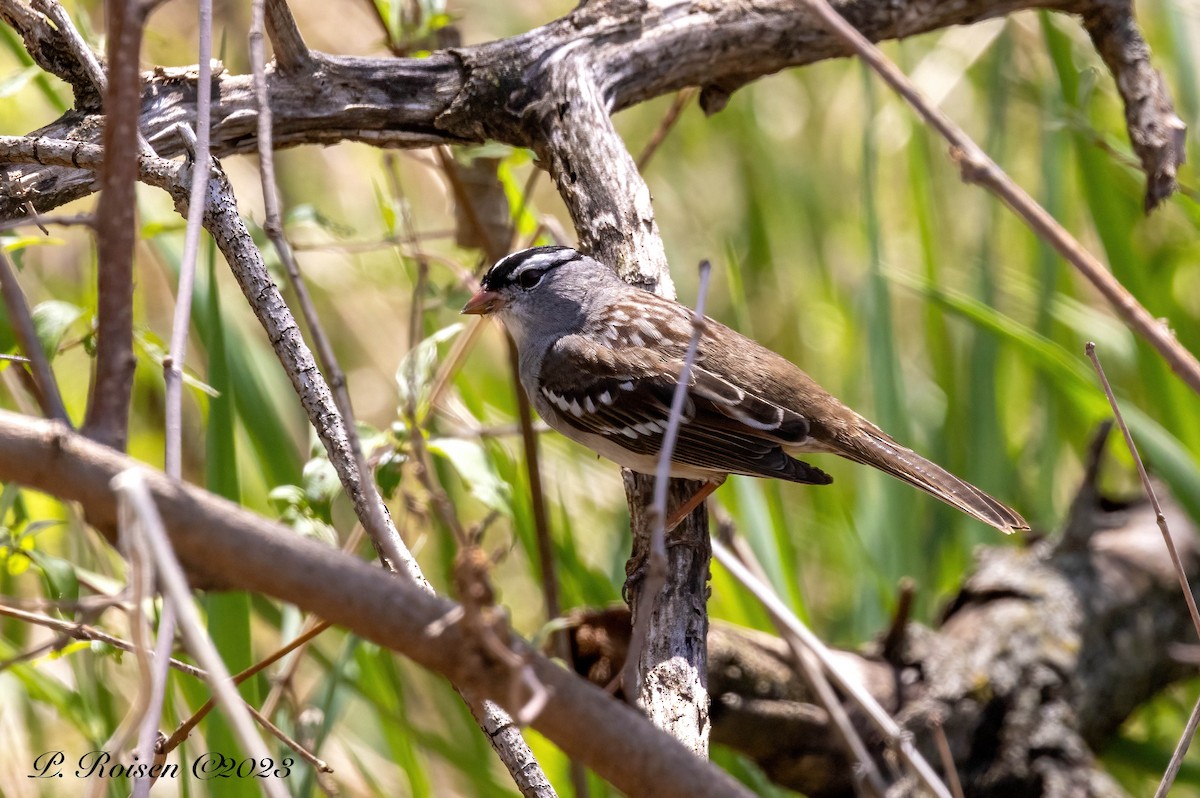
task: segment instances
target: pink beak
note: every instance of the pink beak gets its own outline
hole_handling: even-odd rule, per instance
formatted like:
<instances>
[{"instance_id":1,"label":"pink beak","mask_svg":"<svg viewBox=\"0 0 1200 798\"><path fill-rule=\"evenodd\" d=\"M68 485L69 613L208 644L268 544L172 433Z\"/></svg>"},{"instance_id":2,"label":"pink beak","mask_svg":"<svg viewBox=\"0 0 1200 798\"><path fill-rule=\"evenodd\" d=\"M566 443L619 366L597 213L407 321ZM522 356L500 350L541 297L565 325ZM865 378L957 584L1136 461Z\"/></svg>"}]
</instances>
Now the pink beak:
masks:
<instances>
[{"instance_id":1,"label":"pink beak","mask_svg":"<svg viewBox=\"0 0 1200 798\"><path fill-rule=\"evenodd\" d=\"M499 292L480 288L461 310L461 314L476 315L488 315L501 309L506 303Z\"/></svg>"},{"instance_id":2,"label":"pink beak","mask_svg":"<svg viewBox=\"0 0 1200 798\"><path fill-rule=\"evenodd\" d=\"M476 315L488 315L500 309L505 304L499 292L480 289L466 304L461 310L461 314Z\"/></svg>"}]
</instances>

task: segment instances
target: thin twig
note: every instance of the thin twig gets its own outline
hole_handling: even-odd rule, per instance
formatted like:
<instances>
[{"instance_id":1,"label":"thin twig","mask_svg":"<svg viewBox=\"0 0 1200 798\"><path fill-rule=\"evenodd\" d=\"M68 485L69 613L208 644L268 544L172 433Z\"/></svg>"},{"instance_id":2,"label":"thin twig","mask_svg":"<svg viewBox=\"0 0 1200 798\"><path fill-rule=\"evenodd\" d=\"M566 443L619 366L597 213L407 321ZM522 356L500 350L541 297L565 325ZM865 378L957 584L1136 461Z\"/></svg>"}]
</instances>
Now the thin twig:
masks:
<instances>
[{"instance_id":1,"label":"thin twig","mask_svg":"<svg viewBox=\"0 0 1200 798\"><path fill-rule=\"evenodd\" d=\"M1124 419L1110 384L1100 362L1095 343L1088 341L1085 346L1085 352L1092 362L1139 474L1145 492L1149 500L1185 599L1194 627L1200 637L1200 617L1192 590L1146 468ZM1165 798L1175 778L1200 722L1200 699L1198 699L1155 794L1155 798Z\"/></svg>"},{"instance_id":2,"label":"thin twig","mask_svg":"<svg viewBox=\"0 0 1200 798\"><path fill-rule=\"evenodd\" d=\"M159 729L165 697L170 653L174 647L176 627L174 603L164 602L157 633L148 701L143 717L137 740L137 760L142 763L147 763L166 756L164 752L155 749L163 737ZM147 798L156 777L146 775L135 778L133 798Z\"/></svg>"},{"instance_id":3,"label":"thin twig","mask_svg":"<svg viewBox=\"0 0 1200 798\"><path fill-rule=\"evenodd\" d=\"M31 612L0 603L0 615L49 628L73 639L99 642L130 653L135 653L135 646L131 643L87 624L61 620L44 614ZM170 667L197 678L204 678L204 672L200 669L171 657L168 661Z\"/></svg>"},{"instance_id":4,"label":"thin twig","mask_svg":"<svg viewBox=\"0 0 1200 798\"><path fill-rule=\"evenodd\" d=\"M636 701L640 691L640 660L649 630L651 614L650 609L666 583L667 556L666 545L667 494L673 455L688 389L692 369L705 323L704 309L711 270L710 261L702 260L699 267L699 283L691 336L674 392L656 471L651 511L653 515L649 556L642 594L650 606L638 614L631 636L623 677L625 695L632 701Z\"/></svg>"},{"instance_id":5,"label":"thin twig","mask_svg":"<svg viewBox=\"0 0 1200 798\"><path fill-rule=\"evenodd\" d=\"M1120 318L1158 352L1172 369L1196 392L1200 394L1200 361L1177 341L1169 327L1146 310L1101 262L1085 248L1049 213L1021 188L955 123L923 95L901 70L883 55L882 51L852 26L825 0L805 0L829 29L844 40L894 91L907 101L924 121L951 144L951 158L957 163L966 182L980 184L995 194L1038 235L1079 271L1110 302Z\"/></svg>"},{"instance_id":6,"label":"thin twig","mask_svg":"<svg viewBox=\"0 0 1200 798\"><path fill-rule=\"evenodd\" d=\"M1175 779L1181 767L1183 759L1200 724L1200 698L1198 698L1190 714L1184 730L1178 742L1153 798L1166 798Z\"/></svg>"},{"instance_id":7,"label":"thin twig","mask_svg":"<svg viewBox=\"0 0 1200 798\"><path fill-rule=\"evenodd\" d=\"M638 157L636 163L639 172L644 172L650 160L678 121L683 110L686 105L696 93L696 88L688 87L678 92L668 110Z\"/></svg>"},{"instance_id":8,"label":"thin twig","mask_svg":"<svg viewBox=\"0 0 1200 798\"><path fill-rule=\"evenodd\" d=\"M196 265L205 210L210 169L212 9L212 0L200 0L198 8L196 131L184 128L192 157L192 174L183 252L181 257L169 352L162 365L164 373L165 414L164 467L169 477L182 480L182 437L183 365L186 358ZM138 737L138 761L145 763L166 753L155 748L160 741L159 727L166 690L167 669L161 664L153 670L150 699ZM156 651L166 653L173 647L177 621L174 602L165 602L159 626ZM135 780L133 798L146 798L154 781L149 775Z\"/></svg>"},{"instance_id":9,"label":"thin twig","mask_svg":"<svg viewBox=\"0 0 1200 798\"><path fill-rule=\"evenodd\" d=\"M186 358L196 264L205 209L210 167L212 0L201 0L199 4L198 35L198 72L196 107L196 131L187 135L192 149L193 168L183 251L181 258L169 353L163 362L165 389L165 472L178 480L182 475L182 405L183 365Z\"/></svg>"},{"instance_id":10,"label":"thin twig","mask_svg":"<svg viewBox=\"0 0 1200 798\"><path fill-rule=\"evenodd\" d=\"M14 335L27 358L37 389L37 399L47 417L71 424L49 361L36 334L30 310L8 259L0 248L0 290Z\"/></svg>"},{"instance_id":11,"label":"thin twig","mask_svg":"<svg viewBox=\"0 0 1200 798\"><path fill-rule=\"evenodd\" d=\"M776 628L791 650L797 666L827 712L840 740L845 747L847 757L855 766L853 770L855 781L879 798L886 795L888 786L861 737L854 728L842 703L833 690L814 654L783 623L776 623ZM763 585L769 585L765 572L750 546L741 537L727 536L734 551L741 561Z\"/></svg>"},{"instance_id":12,"label":"thin twig","mask_svg":"<svg viewBox=\"0 0 1200 798\"><path fill-rule=\"evenodd\" d=\"M1133 458L1145 491L1148 497L1182 591L1195 629L1200 637L1200 616L1189 581L1177 551L1171 534L1147 471L1121 412L1110 384L1101 365L1094 342L1088 342L1085 347L1085 352L1092 362L1098 374L1104 391Z\"/></svg>"},{"instance_id":13,"label":"thin twig","mask_svg":"<svg viewBox=\"0 0 1200 798\"><path fill-rule=\"evenodd\" d=\"M316 621L285 645L277 649L270 655L248 667L233 677L234 684L240 684L307 643L328 629L332 625L324 621ZM185 740L199 723L215 707L215 699L211 698L186 720L182 722L172 735L160 746L161 750L169 752ZM272 713L264 711L263 715L268 716Z\"/></svg>"},{"instance_id":14,"label":"thin twig","mask_svg":"<svg viewBox=\"0 0 1200 798\"><path fill-rule=\"evenodd\" d=\"M60 215L54 216L44 216L37 213L30 203L28 207L31 211L28 217L21 217L0 221L0 232L4 232L29 225L37 225L42 232L48 235L47 226L55 225L60 226L84 226L95 229L95 218L93 214Z\"/></svg>"},{"instance_id":15,"label":"thin twig","mask_svg":"<svg viewBox=\"0 0 1200 798\"><path fill-rule=\"evenodd\" d=\"M730 572L732 576L753 594L777 623L782 624L814 654L838 688L860 707L914 772L926 789L940 798L952 798L951 794L928 763L915 747L910 737L880 705L860 683L842 673L837 667L828 648L775 594L771 588L756 578L723 543L714 539L712 545L714 555Z\"/></svg>"},{"instance_id":16,"label":"thin twig","mask_svg":"<svg viewBox=\"0 0 1200 798\"><path fill-rule=\"evenodd\" d=\"M273 163L272 118L265 71L264 36L265 0L254 0L249 38L254 87L258 108L258 134L257 139L263 197L266 216L263 228L279 255L294 291L323 371L328 379L352 460L349 464L357 472L357 496L352 496L358 514L385 566L394 571L403 570L412 576L411 556L398 534L376 487L373 474L367 466L359 438L345 377L322 325L285 235L281 221L278 192Z\"/></svg>"},{"instance_id":17,"label":"thin twig","mask_svg":"<svg viewBox=\"0 0 1200 798\"><path fill-rule=\"evenodd\" d=\"M139 469L131 468L117 475L112 481L112 488L122 501L131 505L136 515L138 531L147 544L155 564L164 598L174 603L185 644L206 671L209 684L229 721L238 742L247 754L260 761L270 759L270 753L260 736L254 731L253 722L231 679L229 672L206 632L192 599L185 575L175 555L151 494ZM270 798L287 798L281 782L265 778L260 785Z\"/></svg>"},{"instance_id":18,"label":"thin twig","mask_svg":"<svg viewBox=\"0 0 1200 798\"><path fill-rule=\"evenodd\" d=\"M943 770L946 775L946 780L954 798L964 798L964 793L945 731L940 718L935 716L929 722L938 751Z\"/></svg>"},{"instance_id":19,"label":"thin twig","mask_svg":"<svg viewBox=\"0 0 1200 798\"><path fill-rule=\"evenodd\" d=\"M101 746L101 750L123 752L130 737L139 740L141 727L150 707L154 688L150 646L151 628L146 612L147 604L153 600L155 594L156 572L155 563L145 536L134 531L139 519L133 503L125 502L118 507L119 550L128 564L128 586L131 594L130 631L138 674L137 689L130 706L124 717L105 743ZM101 798L106 787L95 780L88 784L86 795L90 798ZM146 750L139 749L139 756L146 755Z\"/></svg>"},{"instance_id":20,"label":"thin twig","mask_svg":"<svg viewBox=\"0 0 1200 798\"><path fill-rule=\"evenodd\" d=\"M323 773L334 773L333 769L323 760L310 751L302 744L287 734L251 705L246 704L245 708L253 719L270 733L295 752L315 769Z\"/></svg>"}]
</instances>

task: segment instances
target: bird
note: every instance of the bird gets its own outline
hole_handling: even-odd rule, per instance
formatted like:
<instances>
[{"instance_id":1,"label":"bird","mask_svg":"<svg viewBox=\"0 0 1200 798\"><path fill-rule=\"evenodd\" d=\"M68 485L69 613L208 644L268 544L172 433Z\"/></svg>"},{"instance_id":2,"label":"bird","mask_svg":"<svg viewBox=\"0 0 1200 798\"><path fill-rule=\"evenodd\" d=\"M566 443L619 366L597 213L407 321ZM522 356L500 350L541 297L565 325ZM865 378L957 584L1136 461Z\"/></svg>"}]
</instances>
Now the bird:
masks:
<instances>
[{"instance_id":1,"label":"bird","mask_svg":"<svg viewBox=\"0 0 1200 798\"><path fill-rule=\"evenodd\" d=\"M669 421L670 409L696 322L692 311L682 304L624 282L612 268L569 246L538 246L509 254L492 265L461 313L498 318L518 351L520 381L533 406L550 427L622 466L646 474L654 474ZM830 394L791 361L709 317L703 317L670 467L670 476L703 481L705 486L671 516L670 529L732 473L821 486L833 482L829 475L796 455L827 452L884 471L1004 533L1030 529L1022 517L1003 503L904 446Z\"/></svg>"}]
</instances>

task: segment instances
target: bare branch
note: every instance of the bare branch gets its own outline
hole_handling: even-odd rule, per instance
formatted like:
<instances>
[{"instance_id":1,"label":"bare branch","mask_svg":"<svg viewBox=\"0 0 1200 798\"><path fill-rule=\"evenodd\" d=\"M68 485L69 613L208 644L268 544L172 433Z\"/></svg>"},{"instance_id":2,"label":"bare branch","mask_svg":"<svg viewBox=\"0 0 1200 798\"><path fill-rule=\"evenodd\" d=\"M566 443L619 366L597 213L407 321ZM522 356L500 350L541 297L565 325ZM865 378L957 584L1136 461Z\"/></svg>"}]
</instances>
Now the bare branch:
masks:
<instances>
[{"instance_id":1,"label":"bare branch","mask_svg":"<svg viewBox=\"0 0 1200 798\"><path fill-rule=\"evenodd\" d=\"M273 46L275 63L281 73L301 72L309 68L312 60L307 46L302 37L286 0L266 0L265 8L266 14L265 21L267 33Z\"/></svg>"},{"instance_id":2,"label":"bare branch","mask_svg":"<svg viewBox=\"0 0 1200 798\"><path fill-rule=\"evenodd\" d=\"M1200 614L1186 573L1148 473L1125 421L1108 380L1101 365L1094 342L1088 342L1085 347L1087 355L1091 360L1100 379L1104 392L1135 463L1144 490L1154 511L1155 517L1190 614L1197 636L1200 637Z\"/></svg>"},{"instance_id":3,"label":"bare branch","mask_svg":"<svg viewBox=\"0 0 1200 798\"><path fill-rule=\"evenodd\" d=\"M714 113L735 89L772 72L849 54L847 44L815 22L809 9L788 0L762 0L733 4L697 4L676 0L658 5L656 14L644 14L636 5L596 0L560 19L520 36L470 47L441 50L424 59L341 58L311 51L309 66L269 71L276 147L354 140L381 146L406 147L494 139L527 147L543 135L529 119L549 116L537 104L546 71L586 41L590 71L601 88L605 105L611 112L690 86L702 86L701 105ZM1102 0L978 0L941 4L881 3L871 0L842 0L836 4L856 28L873 41L903 37L1034 7L1082 14ZM256 107L250 76L225 75L218 78L220 100L214 108L214 151L218 156L255 150ZM0 218L11 217L29 199L44 210L91 192L90 177L53 170L16 170L0 199ZM191 125L196 69L163 69L146 77L144 101L150 139L180 121ZM95 141L96 120L71 114L33 134ZM1139 125L1152 128L1151 112L1161 111L1157 129L1170 130L1173 112L1167 103L1146 104ZM29 29L40 19L26 10L19 30ZM23 8L14 0L0 0L0 13ZM179 155L179 146L167 142L159 153Z\"/></svg>"},{"instance_id":4,"label":"bare branch","mask_svg":"<svg viewBox=\"0 0 1200 798\"><path fill-rule=\"evenodd\" d=\"M410 573L416 565L398 534L380 495L363 453L345 377L316 311L282 225L273 156L272 113L265 74L264 37L265 0L255 0L249 37L258 115L258 140L262 190L266 215L264 228L284 266L307 326L324 374L328 375L329 388L340 415L341 434L349 451L350 461L341 465L339 469L354 473L346 478L355 484L360 495L355 498L355 507L361 521L385 566L394 571L404 562L412 562L408 569ZM278 13L282 0L274 4Z\"/></svg>"},{"instance_id":5,"label":"bare branch","mask_svg":"<svg viewBox=\"0 0 1200 798\"><path fill-rule=\"evenodd\" d=\"M0 290L14 334L30 365L37 390L37 399L45 415L50 418L70 423L53 371L36 333L29 308L7 256L0 249Z\"/></svg>"},{"instance_id":6,"label":"bare branch","mask_svg":"<svg viewBox=\"0 0 1200 798\"><path fill-rule=\"evenodd\" d=\"M98 276L97 332L95 370L83 431L94 439L123 451L126 444L135 362L133 351L133 279L132 258L135 239L135 188L138 177L138 121L140 117L142 84L138 64L146 7L141 0L115 0L109 6L109 28L107 44L109 83L105 98L106 119L103 129L104 158L99 183L104 198L96 213L99 269Z\"/></svg>"},{"instance_id":7,"label":"bare branch","mask_svg":"<svg viewBox=\"0 0 1200 798\"><path fill-rule=\"evenodd\" d=\"M107 77L95 53L83 39L64 9L57 0L33 0L31 4L34 10L49 18L54 24L66 47L73 57L89 84L86 88L80 87L75 89L77 107L84 108L104 97L107 91ZM71 76L63 75L65 80Z\"/></svg>"},{"instance_id":8,"label":"bare branch","mask_svg":"<svg viewBox=\"0 0 1200 798\"><path fill-rule=\"evenodd\" d=\"M507 702L508 674L480 663L477 643L453 624L434 639L425 630L456 606L355 558L329 549L201 490L150 472L144 477L181 564L200 581L260 592L297 605L376 643L393 649L478 694ZM534 728L624 792L665 796L749 796L749 792L726 774L704 762L627 707L530 650L527 660L538 680L550 690L547 705L532 724ZM82 504L101 523L112 524L117 510L107 481L134 463L129 458L71 433L58 424L0 411L0 481L16 481Z\"/></svg>"},{"instance_id":9,"label":"bare branch","mask_svg":"<svg viewBox=\"0 0 1200 798\"><path fill-rule=\"evenodd\" d=\"M87 624L63 620L39 613L35 613L0 603L0 615L52 629L73 639L101 642L123 651L133 653L136 647L131 643ZM203 678L203 670L170 657L168 662L171 668L198 678Z\"/></svg>"},{"instance_id":10,"label":"bare branch","mask_svg":"<svg viewBox=\"0 0 1200 798\"><path fill-rule=\"evenodd\" d=\"M1084 24L1097 50L1114 76L1116 85L1124 103L1127 128L1133 148L1141 160L1142 171L1148 176L1144 205L1149 212L1177 190L1176 171L1185 159L1186 127L1175 111L1161 74L1151 66L1149 49L1134 19L1132 2L1106 0L1093 3L1083 15Z\"/></svg>"}]
</instances>

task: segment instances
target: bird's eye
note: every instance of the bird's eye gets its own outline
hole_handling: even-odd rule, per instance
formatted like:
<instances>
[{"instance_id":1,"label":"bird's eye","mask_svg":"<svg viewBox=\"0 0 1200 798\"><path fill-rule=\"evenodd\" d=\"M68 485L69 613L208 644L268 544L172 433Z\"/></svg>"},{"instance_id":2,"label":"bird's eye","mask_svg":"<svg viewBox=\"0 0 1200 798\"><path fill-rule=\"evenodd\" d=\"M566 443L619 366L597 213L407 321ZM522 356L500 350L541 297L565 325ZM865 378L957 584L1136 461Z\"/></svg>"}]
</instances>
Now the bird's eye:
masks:
<instances>
[{"instance_id":1,"label":"bird's eye","mask_svg":"<svg viewBox=\"0 0 1200 798\"><path fill-rule=\"evenodd\" d=\"M521 288L526 289L530 289L536 286L546 274L546 270L532 269L528 269L517 275L516 281Z\"/></svg>"}]
</instances>

